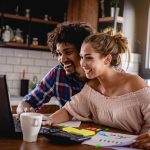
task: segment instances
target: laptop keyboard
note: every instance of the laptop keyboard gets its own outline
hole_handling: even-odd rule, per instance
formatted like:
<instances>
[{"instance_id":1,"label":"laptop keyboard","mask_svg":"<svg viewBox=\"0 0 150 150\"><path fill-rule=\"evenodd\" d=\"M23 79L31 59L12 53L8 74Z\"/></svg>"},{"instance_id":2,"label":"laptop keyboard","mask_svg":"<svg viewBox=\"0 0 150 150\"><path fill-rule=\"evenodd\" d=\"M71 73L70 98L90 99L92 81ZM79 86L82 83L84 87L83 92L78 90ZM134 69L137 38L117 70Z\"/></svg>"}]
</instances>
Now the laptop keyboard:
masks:
<instances>
[{"instance_id":1,"label":"laptop keyboard","mask_svg":"<svg viewBox=\"0 0 150 150\"><path fill-rule=\"evenodd\" d=\"M80 143L86 140L88 140L92 137L87 136L79 135L66 132L61 130L60 128L56 127L47 127L49 128L45 128L41 129L43 130L43 133L40 133L47 138L52 142L58 144L75 144Z\"/></svg>"}]
</instances>

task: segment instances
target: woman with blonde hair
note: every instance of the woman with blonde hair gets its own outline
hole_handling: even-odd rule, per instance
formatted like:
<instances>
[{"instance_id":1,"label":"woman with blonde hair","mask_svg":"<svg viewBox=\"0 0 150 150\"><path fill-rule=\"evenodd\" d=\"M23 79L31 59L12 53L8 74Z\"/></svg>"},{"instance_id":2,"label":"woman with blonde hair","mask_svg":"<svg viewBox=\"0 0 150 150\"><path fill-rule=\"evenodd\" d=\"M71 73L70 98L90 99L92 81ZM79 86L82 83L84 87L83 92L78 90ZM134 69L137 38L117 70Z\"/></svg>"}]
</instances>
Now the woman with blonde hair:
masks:
<instances>
[{"instance_id":1,"label":"woman with blonde hair","mask_svg":"<svg viewBox=\"0 0 150 150\"><path fill-rule=\"evenodd\" d=\"M148 131L150 127L150 89L144 81L140 76L118 71L114 68L119 65L121 61L120 54L128 52L128 41L123 35L119 34L112 35L105 33L98 33L90 36L85 39L81 47L80 55L81 59L80 63L86 75L86 77L91 80L87 83L85 85L81 92L77 94L72 97L70 102L67 102L65 106L60 110L51 115L52 120L50 121L43 122L44 124L48 124L50 125L66 121L70 119L73 116L82 121L92 121L95 123L116 128L137 134L141 134L137 139L137 141L134 146L146 149L150 149L150 137Z\"/></svg>"}]
</instances>

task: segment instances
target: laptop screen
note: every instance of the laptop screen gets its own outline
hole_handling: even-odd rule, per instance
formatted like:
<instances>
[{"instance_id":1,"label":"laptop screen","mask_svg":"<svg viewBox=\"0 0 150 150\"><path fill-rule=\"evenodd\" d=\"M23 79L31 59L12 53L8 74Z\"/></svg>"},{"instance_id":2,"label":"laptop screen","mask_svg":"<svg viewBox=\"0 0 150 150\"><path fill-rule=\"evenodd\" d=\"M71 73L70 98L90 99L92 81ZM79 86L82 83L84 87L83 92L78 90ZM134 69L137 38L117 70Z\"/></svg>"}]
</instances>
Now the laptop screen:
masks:
<instances>
[{"instance_id":1,"label":"laptop screen","mask_svg":"<svg viewBox=\"0 0 150 150\"><path fill-rule=\"evenodd\" d=\"M6 79L6 75L0 75L0 135L10 135L15 133L15 129L13 119L12 113L11 111L9 98L8 89Z\"/></svg>"}]
</instances>

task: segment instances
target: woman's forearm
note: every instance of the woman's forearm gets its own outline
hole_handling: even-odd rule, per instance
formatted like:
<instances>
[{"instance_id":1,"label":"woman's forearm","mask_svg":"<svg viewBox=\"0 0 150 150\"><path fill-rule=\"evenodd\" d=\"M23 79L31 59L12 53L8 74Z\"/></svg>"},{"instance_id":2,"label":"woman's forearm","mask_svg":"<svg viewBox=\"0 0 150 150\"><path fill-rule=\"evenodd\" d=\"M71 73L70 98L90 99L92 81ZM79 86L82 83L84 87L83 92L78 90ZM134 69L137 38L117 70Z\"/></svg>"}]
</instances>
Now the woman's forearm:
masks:
<instances>
[{"instance_id":1,"label":"woman's forearm","mask_svg":"<svg viewBox=\"0 0 150 150\"><path fill-rule=\"evenodd\" d=\"M52 118L52 124L56 124L67 121L71 119L71 116L65 108L61 108L61 109L57 111L51 115L50 114L50 118Z\"/></svg>"}]
</instances>

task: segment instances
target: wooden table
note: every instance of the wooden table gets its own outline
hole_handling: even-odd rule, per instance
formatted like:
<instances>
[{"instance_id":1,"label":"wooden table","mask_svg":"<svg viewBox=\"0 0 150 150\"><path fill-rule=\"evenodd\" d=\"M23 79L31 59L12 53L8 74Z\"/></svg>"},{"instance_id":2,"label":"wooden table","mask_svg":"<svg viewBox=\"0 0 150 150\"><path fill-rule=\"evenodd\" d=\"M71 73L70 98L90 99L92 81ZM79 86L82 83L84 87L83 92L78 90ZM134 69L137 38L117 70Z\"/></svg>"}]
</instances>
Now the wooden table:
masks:
<instances>
[{"instance_id":1,"label":"wooden table","mask_svg":"<svg viewBox=\"0 0 150 150\"><path fill-rule=\"evenodd\" d=\"M96 148L92 146L78 144L76 145L66 145L68 146L62 145L55 145L51 143L47 139L43 137L39 137L37 142L35 143L33 143L23 142L22 139L9 139L3 138L5 139L0 139L0 149L3 150L96 150ZM100 148L103 150L107 150L109 148Z\"/></svg>"},{"instance_id":2,"label":"wooden table","mask_svg":"<svg viewBox=\"0 0 150 150\"><path fill-rule=\"evenodd\" d=\"M68 146L62 145L57 145L53 144L47 139L45 137L39 136L37 142L33 143L25 142L23 142L22 138L0 138L0 149L3 150L94 150L99 149L106 150L109 148L97 148L93 146L83 145L79 144L73 145L66 145ZM101 126L91 123L82 123L80 127L80 128L95 127L99 127ZM122 133L128 133L123 131L113 129L110 129L110 131Z\"/></svg>"}]
</instances>

